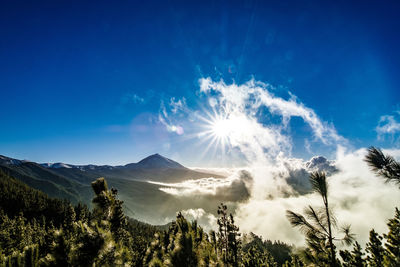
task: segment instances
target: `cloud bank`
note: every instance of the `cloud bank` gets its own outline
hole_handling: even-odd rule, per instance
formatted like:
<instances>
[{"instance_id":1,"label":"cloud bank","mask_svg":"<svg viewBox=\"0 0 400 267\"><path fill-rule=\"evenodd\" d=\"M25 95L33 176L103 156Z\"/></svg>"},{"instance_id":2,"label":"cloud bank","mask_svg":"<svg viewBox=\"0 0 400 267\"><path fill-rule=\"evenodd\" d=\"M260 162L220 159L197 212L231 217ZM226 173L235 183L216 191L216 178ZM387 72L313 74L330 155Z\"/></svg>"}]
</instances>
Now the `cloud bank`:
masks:
<instances>
[{"instance_id":1,"label":"cloud bank","mask_svg":"<svg viewBox=\"0 0 400 267\"><path fill-rule=\"evenodd\" d=\"M367 241L369 232L373 228L380 233L385 232L387 219L393 216L395 206L400 200L400 195L396 186L384 183L382 179L374 175L363 160L365 155L365 149L352 151L347 140L338 133L332 123L324 122L313 110L302 103L291 93L289 100L273 95L273 86L253 80L243 84L227 84L223 81L214 81L209 78L204 78L199 81L201 93L208 97L208 104L211 110L209 114L224 122L225 146L239 150L247 162L245 182L240 174L235 174L226 179L207 179L200 181L188 181L184 183L172 185L163 184L161 190L177 196L203 194L216 196L228 190L235 184L246 188L249 196L236 203L235 217L242 231L259 234L266 238L304 246L304 238L298 230L291 227L284 213L289 209L300 213L307 205L319 206L321 201L318 195L309 192L308 176L311 171L322 170L329 174L329 197L339 223L351 225L358 241L363 245ZM322 145L336 148L336 160L328 160L323 157L315 157L307 162L300 159L291 158L292 140L290 129L290 120L295 117L301 119L309 127L310 136L306 138L305 149L310 149L309 141L318 142ZM381 124L377 129L378 133L394 133L398 131L398 124L391 116L382 118ZM266 109L269 116L275 116L275 120L265 120L261 115ZM396 149L390 151L400 154Z\"/></svg>"},{"instance_id":2,"label":"cloud bank","mask_svg":"<svg viewBox=\"0 0 400 267\"><path fill-rule=\"evenodd\" d=\"M367 242L369 232L373 227L377 232L382 233L387 231L386 223L389 218L393 217L394 213L394 209L400 202L400 195L396 186L384 183L383 179L375 176L369 169L364 161L365 149L361 149L352 153L339 153L335 165L338 170L328 178L329 186L329 198L339 223L344 224L350 224L353 232L356 234L356 238L363 246ZM285 210L289 209L298 212L302 212L307 205L320 206L322 201L319 196L315 194L307 194L305 195L291 195L287 197L267 198L262 198L254 197L244 204L240 205L236 213L237 220L243 231L252 231L272 240L280 240L298 245L304 245L303 237L298 230L291 227L285 215Z\"/></svg>"},{"instance_id":3,"label":"cloud bank","mask_svg":"<svg viewBox=\"0 0 400 267\"><path fill-rule=\"evenodd\" d=\"M215 177L202 178L194 180L189 180L179 183L165 183L150 181L148 182L160 186L159 190L171 195L178 197L203 196L204 197L218 197L219 200L223 201L240 202L248 199L250 195L249 189L252 182L252 179L248 172L241 170L243 171L236 172L232 175L226 178L213 178Z\"/></svg>"}]
</instances>

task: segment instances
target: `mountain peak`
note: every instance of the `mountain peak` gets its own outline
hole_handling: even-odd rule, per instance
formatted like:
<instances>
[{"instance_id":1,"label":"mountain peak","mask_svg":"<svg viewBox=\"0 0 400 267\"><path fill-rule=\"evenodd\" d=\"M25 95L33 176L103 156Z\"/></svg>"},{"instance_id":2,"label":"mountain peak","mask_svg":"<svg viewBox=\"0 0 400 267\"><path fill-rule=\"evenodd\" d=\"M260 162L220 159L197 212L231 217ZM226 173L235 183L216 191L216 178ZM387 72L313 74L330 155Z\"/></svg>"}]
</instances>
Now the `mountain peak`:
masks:
<instances>
[{"instance_id":1,"label":"mountain peak","mask_svg":"<svg viewBox=\"0 0 400 267\"><path fill-rule=\"evenodd\" d=\"M154 153L156 154L153 154L147 157L147 158L152 157L158 157L165 158L158 153Z\"/></svg>"},{"instance_id":2,"label":"mountain peak","mask_svg":"<svg viewBox=\"0 0 400 267\"><path fill-rule=\"evenodd\" d=\"M315 171L323 171L329 174L329 173L333 173L337 171L337 169L334 161L329 160L326 158L322 156L314 156L308 161L307 161L305 165L308 170Z\"/></svg>"},{"instance_id":3,"label":"mountain peak","mask_svg":"<svg viewBox=\"0 0 400 267\"><path fill-rule=\"evenodd\" d=\"M136 164L136 167L147 168L172 168L179 169L186 168L180 164L157 153L152 155L151 155L143 159Z\"/></svg>"}]
</instances>

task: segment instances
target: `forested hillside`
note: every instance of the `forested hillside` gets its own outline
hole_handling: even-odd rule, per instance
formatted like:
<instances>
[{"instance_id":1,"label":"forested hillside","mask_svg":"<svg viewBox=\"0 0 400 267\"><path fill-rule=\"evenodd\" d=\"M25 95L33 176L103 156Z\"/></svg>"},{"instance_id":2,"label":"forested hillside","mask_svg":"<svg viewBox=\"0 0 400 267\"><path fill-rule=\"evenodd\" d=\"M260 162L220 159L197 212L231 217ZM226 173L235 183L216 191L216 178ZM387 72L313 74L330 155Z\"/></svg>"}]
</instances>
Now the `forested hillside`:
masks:
<instances>
[{"instance_id":1,"label":"forested hillside","mask_svg":"<svg viewBox=\"0 0 400 267\"><path fill-rule=\"evenodd\" d=\"M287 266L400 266L400 211L396 209L394 217L387 222L388 232L382 235L371 229L370 240L365 246L365 250L357 243L349 228L344 229L341 235L329 206L329 186L324 173L314 172L310 178L313 190L320 195L323 203L322 208L308 207L303 215L288 211L288 218L294 227L299 227L306 236L306 248L296 248L282 242L266 240L254 234L241 233L232 215L227 213L227 206L221 203L218 207L217 231L206 232L196 221L188 221L181 213L177 214L176 220L166 226L152 226L127 217L124 213L123 203L118 197L118 190L108 187L105 178L99 178L90 184L94 193L93 210L82 204L73 205L70 201L52 198L3 172L0 173L0 266ZM375 172L391 182L400 183L400 164L377 149L371 148L366 159ZM336 244L343 241L354 247L349 250L338 250Z\"/></svg>"},{"instance_id":2,"label":"forested hillside","mask_svg":"<svg viewBox=\"0 0 400 267\"><path fill-rule=\"evenodd\" d=\"M52 197L69 200L73 204L83 203L91 208L93 193L89 183L100 177L106 177L109 185L119 190L119 198L125 202L124 208L127 215L148 222L160 225L166 222L161 218L174 218L177 208L183 210L195 207L200 207L209 212L215 210L216 205L227 198L223 196L219 197L198 199L194 202L190 197L185 201L181 201L173 196L160 190L160 186L147 181L172 182L181 182L190 179L198 179L206 177L223 177L218 175L200 171L191 170L168 158L156 154L145 158L137 163L131 163L123 166L95 165L74 165L61 163L49 164L41 164L33 162L15 159L0 155L0 170L32 187L41 191Z\"/></svg>"},{"instance_id":3,"label":"forested hillside","mask_svg":"<svg viewBox=\"0 0 400 267\"><path fill-rule=\"evenodd\" d=\"M30 162L20 162L17 164L5 164L0 161L0 170L5 173L21 181L32 187L45 192L52 197L63 199L67 199L76 204L80 202L86 203L90 202L90 188L89 184L80 183L68 178L55 173L51 170L45 168L36 163Z\"/></svg>"}]
</instances>

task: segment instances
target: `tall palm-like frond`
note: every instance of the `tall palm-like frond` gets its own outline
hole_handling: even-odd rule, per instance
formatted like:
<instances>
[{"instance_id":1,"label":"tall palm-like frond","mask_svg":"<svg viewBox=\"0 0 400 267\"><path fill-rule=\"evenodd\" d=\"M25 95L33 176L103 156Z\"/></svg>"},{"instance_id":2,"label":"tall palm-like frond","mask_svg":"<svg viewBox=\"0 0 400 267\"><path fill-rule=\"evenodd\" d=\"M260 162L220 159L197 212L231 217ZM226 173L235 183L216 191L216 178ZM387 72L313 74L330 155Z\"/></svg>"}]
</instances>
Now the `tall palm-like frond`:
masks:
<instances>
[{"instance_id":1,"label":"tall palm-like frond","mask_svg":"<svg viewBox=\"0 0 400 267\"><path fill-rule=\"evenodd\" d=\"M317 192L318 193L325 199L328 193L328 186L326 180L326 175L322 172L315 172L310 174L310 181L313 191Z\"/></svg>"},{"instance_id":2,"label":"tall palm-like frond","mask_svg":"<svg viewBox=\"0 0 400 267\"><path fill-rule=\"evenodd\" d=\"M345 236L341 239L338 239L333 236L333 230L338 230L337 221L333 213L330 209L328 199L328 186L325 173L321 172L315 172L310 175L310 181L313 191L319 194L322 198L323 202L323 206L316 209L311 206L307 207L304 212L305 216L301 215L289 210L287 212L287 217L292 226L297 227L305 234L308 247L304 255L306 259L319 266L327 266L327 265L335 267L339 265L336 256L334 241L341 241L347 244L351 243L353 240L353 236L350 232L350 227L348 226L341 229Z\"/></svg>"},{"instance_id":3,"label":"tall palm-like frond","mask_svg":"<svg viewBox=\"0 0 400 267\"><path fill-rule=\"evenodd\" d=\"M328 234L326 219L326 214L315 209L311 206L308 206L305 210L304 212L306 217L323 233L326 234Z\"/></svg>"},{"instance_id":4,"label":"tall palm-like frond","mask_svg":"<svg viewBox=\"0 0 400 267\"><path fill-rule=\"evenodd\" d=\"M333 226L331 227L337 228L338 226L338 222L336 217L331 207L328 207L327 211L329 215L330 223ZM323 208L320 209L323 210Z\"/></svg>"},{"instance_id":5,"label":"tall palm-like frond","mask_svg":"<svg viewBox=\"0 0 400 267\"><path fill-rule=\"evenodd\" d=\"M341 228L341 232L345 235L344 236L341 240L345 245L350 245L354 242L355 238L355 235L351 233L350 226L351 225L346 225Z\"/></svg>"},{"instance_id":6,"label":"tall palm-like frond","mask_svg":"<svg viewBox=\"0 0 400 267\"><path fill-rule=\"evenodd\" d=\"M379 149L371 146L368 150L368 154L366 155L365 160L374 172L386 179L386 183L392 181L396 183L400 186L400 163L395 160L392 156L386 155Z\"/></svg>"},{"instance_id":7,"label":"tall palm-like frond","mask_svg":"<svg viewBox=\"0 0 400 267\"><path fill-rule=\"evenodd\" d=\"M316 229L301 215L289 210L287 210L286 213L287 213L287 217L290 223L295 227L299 227L302 232L306 234L311 231L312 232Z\"/></svg>"}]
</instances>

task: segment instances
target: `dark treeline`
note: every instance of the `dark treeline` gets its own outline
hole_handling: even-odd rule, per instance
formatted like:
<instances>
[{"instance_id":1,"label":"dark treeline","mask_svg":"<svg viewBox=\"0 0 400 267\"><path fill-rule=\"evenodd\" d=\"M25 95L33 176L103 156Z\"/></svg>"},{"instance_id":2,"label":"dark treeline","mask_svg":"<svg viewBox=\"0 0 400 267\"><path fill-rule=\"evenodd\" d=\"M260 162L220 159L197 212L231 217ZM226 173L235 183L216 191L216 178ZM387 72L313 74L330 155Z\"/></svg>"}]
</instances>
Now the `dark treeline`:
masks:
<instances>
[{"instance_id":1,"label":"dark treeline","mask_svg":"<svg viewBox=\"0 0 400 267\"><path fill-rule=\"evenodd\" d=\"M160 227L146 224L125 216L123 210L123 202L119 200L117 190L108 188L106 180L102 177L91 183L94 194L92 211L82 204L74 205L67 201L51 198L4 173L0 173L0 266L286 266L400 266L400 211L396 208L394 217L388 221L388 232L382 235L371 229L369 242L365 246L365 251L354 239L349 227L339 227L330 208L329 197L329 186L324 173L314 173L309 177L313 190L321 196L322 203L321 207L307 207L303 215L288 211L288 218L294 227L298 227L306 236L306 248L297 249L282 242L266 240L254 234L241 234L232 214L228 214L226 205L222 204L218 207L218 219L215 231L207 232L195 221L189 221L179 212L176 220L169 225ZM400 164L391 157L383 154L379 149L370 148L366 160L373 170L389 182L400 184ZM338 250L336 245L340 241L353 246L350 250Z\"/></svg>"}]
</instances>

